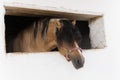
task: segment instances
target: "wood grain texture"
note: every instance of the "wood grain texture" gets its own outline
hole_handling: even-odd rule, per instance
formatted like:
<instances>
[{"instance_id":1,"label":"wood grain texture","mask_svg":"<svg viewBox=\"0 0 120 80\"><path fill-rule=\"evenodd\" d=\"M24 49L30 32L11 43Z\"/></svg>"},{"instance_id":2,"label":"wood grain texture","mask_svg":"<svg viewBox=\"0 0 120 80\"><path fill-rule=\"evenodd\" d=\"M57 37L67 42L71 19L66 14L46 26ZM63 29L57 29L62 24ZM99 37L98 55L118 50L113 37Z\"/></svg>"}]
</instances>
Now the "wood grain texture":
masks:
<instances>
[{"instance_id":1,"label":"wood grain texture","mask_svg":"<svg viewBox=\"0 0 120 80\"><path fill-rule=\"evenodd\" d=\"M43 6L32 4L27 4L15 2L10 2L8 3L6 2L5 1L4 6L6 10L6 15L10 15L25 16L48 16L57 17L64 18L75 19L84 20L88 20L95 17L102 16L103 14L99 12L82 11L75 10L62 8L60 8L47 6Z\"/></svg>"}]
</instances>

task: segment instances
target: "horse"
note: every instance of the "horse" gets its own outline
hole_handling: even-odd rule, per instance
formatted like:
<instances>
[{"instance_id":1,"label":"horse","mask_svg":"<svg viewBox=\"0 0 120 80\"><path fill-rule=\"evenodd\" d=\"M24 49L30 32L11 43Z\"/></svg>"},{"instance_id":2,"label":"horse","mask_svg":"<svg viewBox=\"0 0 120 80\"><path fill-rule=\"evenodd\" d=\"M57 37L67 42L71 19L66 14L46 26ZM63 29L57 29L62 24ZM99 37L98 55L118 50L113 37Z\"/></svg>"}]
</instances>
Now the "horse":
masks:
<instances>
[{"instance_id":1,"label":"horse","mask_svg":"<svg viewBox=\"0 0 120 80\"><path fill-rule=\"evenodd\" d=\"M81 34L80 32L75 25L75 20L71 20L59 18L43 17L44 18L39 18L35 19L33 23L28 27L20 32L15 38L13 42L13 52L43 52L50 51L56 48L58 48L59 52L68 60L66 61L72 61L73 64L76 69L83 67L84 63L84 56L82 54L82 50L79 46L79 45L81 42Z\"/></svg>"}]
</instances>

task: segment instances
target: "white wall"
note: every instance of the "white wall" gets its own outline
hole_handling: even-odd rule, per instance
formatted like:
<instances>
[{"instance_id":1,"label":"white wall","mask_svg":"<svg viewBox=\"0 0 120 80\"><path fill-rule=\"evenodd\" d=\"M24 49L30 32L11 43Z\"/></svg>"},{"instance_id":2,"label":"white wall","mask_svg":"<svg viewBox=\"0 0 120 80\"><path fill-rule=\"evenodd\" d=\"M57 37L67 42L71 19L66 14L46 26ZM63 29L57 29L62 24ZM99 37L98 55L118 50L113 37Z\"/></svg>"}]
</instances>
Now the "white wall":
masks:
<instances>
[{"instance_id":1,"label":"white wall","mask_svg":"<svg viewBox=\"0 0 120 80\"><path fill-rule=\"evenodd\" d=\"M107 1L101 0L96 0L98 1L92 0L93 1L83 0L85 1L81 0L68 0L70 1L66 0L4 0L2 1L11 2L15 2L13 1L18 2L26 3L27 5L27 3L40 5L43 6L47 6L58 7L72 9L81 10L85 10L94 11L92 10L97 11L103 11L104 6L105 6ZM101 5L102 3L102 7Z\"/></svg>"},{"instance_id":2,"label":"white wall","mask_svg":"<svg viewBox=\"0 0 120 80\"><path fill-rule=\"evenodd\" d=\"M4 35L3 37L5 29L4 26L4 21L3 23L5 11L3 7L2 2L0 2L0 39L1 37L0 41L1 45L0 43L0 52L5 52L5 44L2 44L6 42L2 39L4 39Z\"/></svg>"},{"instance_id":3,"label":"white wall","mask_svg":"<svg viewBox=\"0 0 120 80\"><path fill-rule=\"evenodd\" d=\"M2 56L0 53L0 80L42 80L40 79L47 80L76 80L74 79L81 80L107 80L120 80L119 73L120 75L120 53L119 48L120 40L119 36L120 32L119 30L120 25L119 23L120 11L118 11L119 7L120 7L119 0L90 0L92 1L84 0L85 1L81 0L56 0L35 0L33 1L37 4L39 4L42 6L50 6L66 8L71 9L85 10L92 11L97 11L104 12L105 29L106 33L107 46L103 51L102 49L96 50L90 50L84 51L84 53L86 61L84 67L76 71L70 62L68 63L61 55L57 54L50 54L52 53L44 54L40 54L32 55L34 54L18 55L13 55L9 54L6 56ZM29 1L31 0L17 0L18 2L21 1L19 2L25 1L23 2L29 3L27 2L34 3ZM12 0L5 0L8 1L14 1ZM4 43L0 43L1 46ZM1 1L0 3L1 5ZM1 12L1 8L0 10Z\"/></svg>"}]
</instances>

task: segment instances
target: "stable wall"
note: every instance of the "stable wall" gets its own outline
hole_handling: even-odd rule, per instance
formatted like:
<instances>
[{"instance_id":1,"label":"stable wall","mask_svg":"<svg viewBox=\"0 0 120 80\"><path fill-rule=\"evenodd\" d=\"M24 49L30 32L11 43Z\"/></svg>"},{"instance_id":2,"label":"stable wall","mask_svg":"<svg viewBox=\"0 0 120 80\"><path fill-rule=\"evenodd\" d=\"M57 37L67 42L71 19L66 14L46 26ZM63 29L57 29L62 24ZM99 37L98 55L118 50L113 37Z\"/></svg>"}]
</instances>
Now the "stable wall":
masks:
<instances>
[{"instance_id":1,"label":"stable wall","mask_svg":"<svg viewBox=\"0 0 120 80\"><path fill-rule=\"evenodd\" d=\"M119 27L119 21L120 21L118 17L120 17L119 14L120 13L117 8L120 7L117 1L116 2L112 0L111 1L107 0L108 1L100 0L99 0L92 2L83 1L79 0L69 1L69 5L65 5L65 3L68 1L64 0L63 4L58 4L63 1L60 1L54 0L54 2L57 2L56 5L52 5L56 3L54 3L50 1L44 2L41 0L43 4L41 5L47 5L61 7L66 7L72 9L95 11L100 11L104 12L104 16L105 28L106 34L107 46L105 49L93 50L95 49L91 50L84 51L85 59L86 61L84 67L76 71L70 62L68 63L63 57L58 54L49 54L51 53L45 54L40 54L32 55L34 54L22 55L13 55L9 54L5 56L0 56L0 80L36 80L34 79L38 80L42 79L47 80L57 80L66 79L73 80L77 79L88 80L118 80L120 79L119 75L120 69L119 70L120 65L119 60L119 42L120 40L118 35L120 34ZM4 48L2 47L0 47L0 49L2 52L3 53L4 52ZM4 40L1 40L1 45L4 46ZM41 2L34 1L38 4ZM4 31L3 30L0 29L0 32ZM0 6L1 10L0 11L2 10L2 6ZM4 14L2 11L0 14ZM73 3L75 5L71 6ZM0 36L3 38L4 38L4 36ZM28 3L27 2L28 0L24 2ZM0 16L0 17L4 17L2 16ZM5 34L0 34L3 35ZM7 0L9 1L11 0ZM114 25L114 29L113 27Z\"/></svg>"}]
</instances>

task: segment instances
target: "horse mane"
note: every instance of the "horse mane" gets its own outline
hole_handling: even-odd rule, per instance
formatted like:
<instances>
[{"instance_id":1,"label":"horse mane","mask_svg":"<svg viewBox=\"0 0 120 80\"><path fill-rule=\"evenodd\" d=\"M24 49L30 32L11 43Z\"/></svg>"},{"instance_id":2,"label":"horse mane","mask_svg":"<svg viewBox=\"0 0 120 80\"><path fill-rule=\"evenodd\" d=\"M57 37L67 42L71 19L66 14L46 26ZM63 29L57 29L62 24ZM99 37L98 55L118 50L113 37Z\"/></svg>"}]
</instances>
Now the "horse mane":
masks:
<instances>
[{"instance_id":1,"label":"horse mane","mask_svg":"<svg viewBox=\"0 0 120 80\"><path fill-rule=\"evenodd\" d=\"M48 29L49 21L50 21L51 17L43 17L35 20L35 23L34 23L34 38L36 38L37 34L39 28L38 27L41 27L42 30L41 30L41 36L43 38L45 37ZM38 24L40 24L40 26ZM38 22L40 22L38 23Z\"/></svg>"}]
</instances>

